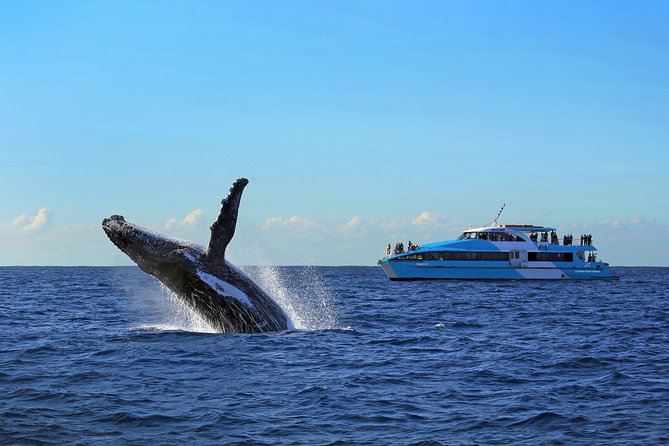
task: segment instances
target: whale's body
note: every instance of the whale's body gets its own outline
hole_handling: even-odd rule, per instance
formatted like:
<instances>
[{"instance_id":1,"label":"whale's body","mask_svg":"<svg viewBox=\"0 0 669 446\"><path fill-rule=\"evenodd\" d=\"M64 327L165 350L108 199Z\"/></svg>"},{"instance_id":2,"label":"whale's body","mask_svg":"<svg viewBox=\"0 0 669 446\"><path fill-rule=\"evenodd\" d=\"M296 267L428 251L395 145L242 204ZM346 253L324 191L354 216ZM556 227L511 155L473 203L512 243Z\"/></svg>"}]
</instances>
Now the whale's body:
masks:
<instances>
[{"instance_id":1,"label":"whale's body","mask_svg":"<svg viewBox=\"0 0 669 446\"><path fill-rule=\"evenodd\" d=\"M207 249L195 244L169 238L125 221L123 217L115 215L103 220L102 226L111 241L134 261L145 272L153 276L173 292L217 331L249 333L280 331L288 329L289 319L279 306L245 274L225 260L225 250L234 234L241 195L248 181L242 177L234 183L227 198L223 200L220 214L211 227L211 238Z\"/></svg>"}]
</instances>

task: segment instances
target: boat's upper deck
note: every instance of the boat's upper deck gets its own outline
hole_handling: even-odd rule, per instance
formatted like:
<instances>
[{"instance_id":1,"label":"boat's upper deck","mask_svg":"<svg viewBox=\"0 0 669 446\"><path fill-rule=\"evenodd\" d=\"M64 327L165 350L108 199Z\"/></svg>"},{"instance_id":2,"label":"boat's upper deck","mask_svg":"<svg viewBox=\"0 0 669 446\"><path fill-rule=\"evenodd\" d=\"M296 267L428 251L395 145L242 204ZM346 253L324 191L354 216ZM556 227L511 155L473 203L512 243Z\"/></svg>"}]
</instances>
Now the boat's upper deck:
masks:
<instances>
[{"instance_id":1,"label":"boat's upper deck","mask_svg":"<svg viewBox=\"0 0 669 446\"><path fill-rule=\"evenodd\" d=\"M413 252L446 250L465 251L506 251L515 250L538 251L570 252L587 251L596 251L596 248L581 238L581 245L573 245L572 235L565 235L561 241L558 237L555 228L535 225L508 225L490 226L466 229L458 239L424 244Z\"/></svg>"},{"instance_id":2,"label":"boat's upper deck","mask_svg":"<svg viewBox=\"0 0 669 446\"><path fill-rule=\"evenodd\" d=\"M489 226L477 228L469 229L463 232L465 233L468 232L551 232L556 230L556 228L541 226L533 225L507 224L505 225L493 226Z\"/></svg>"}]
</instances>

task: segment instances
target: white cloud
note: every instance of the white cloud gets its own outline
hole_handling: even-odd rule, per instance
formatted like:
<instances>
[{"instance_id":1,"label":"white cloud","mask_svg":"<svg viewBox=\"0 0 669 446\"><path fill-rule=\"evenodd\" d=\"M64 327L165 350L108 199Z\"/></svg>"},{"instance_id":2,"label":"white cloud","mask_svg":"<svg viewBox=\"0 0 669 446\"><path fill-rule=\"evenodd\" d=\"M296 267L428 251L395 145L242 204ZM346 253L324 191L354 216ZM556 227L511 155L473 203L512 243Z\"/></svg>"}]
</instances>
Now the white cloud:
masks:
<instances>
[{"instance_id":1,"label":"white cloud","mask_svg":"<svg viewBox=\"0 0 669 446\"><path fill-rule=\"evenodd\" d=\"M48 208L41 208L38 212L34 217L30 217L26 214L22 214L18 216L14 219L11 226L18 229L22 232L33 232L38 230L44 226L48 221Z\"/></svg>"},{"instance_id":2,"label":"white cloud","mask_svg":"<svg viewBox=\"0 0 669 446\"><path fill-rule=\"evenodd\" d=\"M275 216L266 220L262 227L263 230L269 230L277 228L291 229L300 232L305 232L322 227L322 224L312 219L296 215L286 218Z\"/></svg>"},{"instance_id":3,"label":"white cloud","mask_svg":"<svg viewBox=\"0 0 669 446\"><path fill-rule=\"evenodd\" d=\"M29 218L26 214L22 214L17 217L14 220L11 225L14 227L21 227Z\"/></svg>"},{"instance_id":4,"label":"white cloud","mask_svg":"<svg viewBox=\"0 0 669 446\"><path fill-rule=\"evenodd\" d=\"M419 226L433 226L439 223L440 217L433 213L428 211L424 211L418 216L411 220L411 224Z\"/></svg>"},{"instance_id":5,"label":"white cloud","mask_svg":"<svg viewBox=\"0 0 669 446\"><path fill-rule=\"evenodd\" d=\"M608 227L614 229L618 229L621 227L621 223L619 219L614 219L612 220L590 221L583 224L584 229L585 228L596 227Z\"/></svg>"},{"instance_id":6,"label":"white cloud","mask_svg":"<svg viewBox=\"0 0 669 446\"><path fill-rule=\"evenodd\" d=\"M454 222L450 222L446 217L429 211L425 211L416 217L410 220L385 220L365 218L360 216L354 216L345 223L337 225L335 229L339 233L347 235L359 235L372 233L381 234L386 234L411 233L418 230L424 235L432 230L453 229Z\"/></svg>"},{"instance_id":7,"label":"white cloud","mask_svg":"<svg viewBox=\"0 0 669 446\"><path fill-rule=\"evenodd\" d=\"M378 234L392 232L409 227L409 221L386 221L377 219L360 217L356 215L345 223L337 225L335 228L336 232L346 236L360 236L367 235L371 233Z\"/></svg>"},{"instance_id":8,"label":"white cloud","mask_svg":"<svg viewBox=\"0 0 669 446\"><path fill-rule=\"evenodd\" d=\"M421 214L411 220L411 224L414 230L419 231L423 236L430 237L444 237L446 233L458 233L463 229L459 223L451 220L445 216L428 211L423 211Z\"/></svg>"},{"instance_id":9,"label":"white cloud","mask_svg":"<svg viewBox=\"0 0 669 446\"><path fill-rule=\"evenodd\" d=\"M347 222L343 224L339 225L338 224L337 230L341 232L351 232L359 228L360 228L363 223L363 219L359 216L354 216Z\"/></svg>"},{"instance_id":10,"label":"white cloud","mask_svg":"<svg viewBox=\"0 0 669 446\"><path fill-rule=\"evenodd\" d=\"M165 224L165 228L169 229L172 228L188 228L192 227L197 224L205 213L205 209L196 209L185 216L182 220L178 220L173 218L169 219Z\"/></svg>"},{"instance_id":11,"label":"white cloud","mask_svg":"<svg viewBox=\"0 0 669 446\"><path fill-rule=\"evenodd\" d=\"M637 216L632 218L628 221L629 226L630 225L640 225L653 226L655 225L662 226L662 223L658 221L654 218L650 218L642 216ZM623 224L625 223L620 223Z\"/></svg>"}]
</instances>

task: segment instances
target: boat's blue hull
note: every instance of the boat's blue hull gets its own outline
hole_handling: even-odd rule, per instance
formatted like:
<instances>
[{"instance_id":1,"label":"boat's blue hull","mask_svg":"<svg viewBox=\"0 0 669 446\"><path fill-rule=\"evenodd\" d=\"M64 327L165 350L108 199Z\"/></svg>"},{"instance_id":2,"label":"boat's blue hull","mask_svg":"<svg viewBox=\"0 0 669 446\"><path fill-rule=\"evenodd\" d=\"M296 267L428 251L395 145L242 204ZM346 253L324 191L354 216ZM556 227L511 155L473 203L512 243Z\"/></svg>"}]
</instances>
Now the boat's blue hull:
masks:
<instances>
[{"instance_id":1,"label":"boat's blue hull","mask_svg":"<svg viewBox=\"0 0 669 446\"><path fill-rule=\"evenodd\" d=\"M470 261L468 265L462 265L462 262L425 261L421 262L399 261L383 259L378 262L384 270L390 280L428 280L451 279L503 280L552 279L582 279L615 278L614 271L604 263L598 262L585 263L582 267L560 266L548 263L540 266L516 268L510 267L508 262L476 262L482 265L471 265Z\"/></svg>"}]
</instances>

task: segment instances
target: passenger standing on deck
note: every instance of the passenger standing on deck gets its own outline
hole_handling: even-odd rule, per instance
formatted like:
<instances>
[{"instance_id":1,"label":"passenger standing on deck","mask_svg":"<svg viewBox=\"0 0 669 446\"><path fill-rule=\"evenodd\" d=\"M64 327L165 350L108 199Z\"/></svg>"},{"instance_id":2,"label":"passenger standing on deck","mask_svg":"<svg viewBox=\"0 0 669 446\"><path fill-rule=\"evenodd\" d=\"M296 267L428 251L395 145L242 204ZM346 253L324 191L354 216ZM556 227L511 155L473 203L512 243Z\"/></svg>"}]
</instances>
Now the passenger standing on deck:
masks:
<instances>
[{"instance_id":1,"label":"passenger standing on deck","mask_svg":"<svg viewBox=\"0 0 669 446\"><path fill-rule=\"evenodd\" d=\"M390 244L387 245L386 254L386 258L390 258L391 256L392 251L391 246Z\"/></svg>"}]
</instances>

